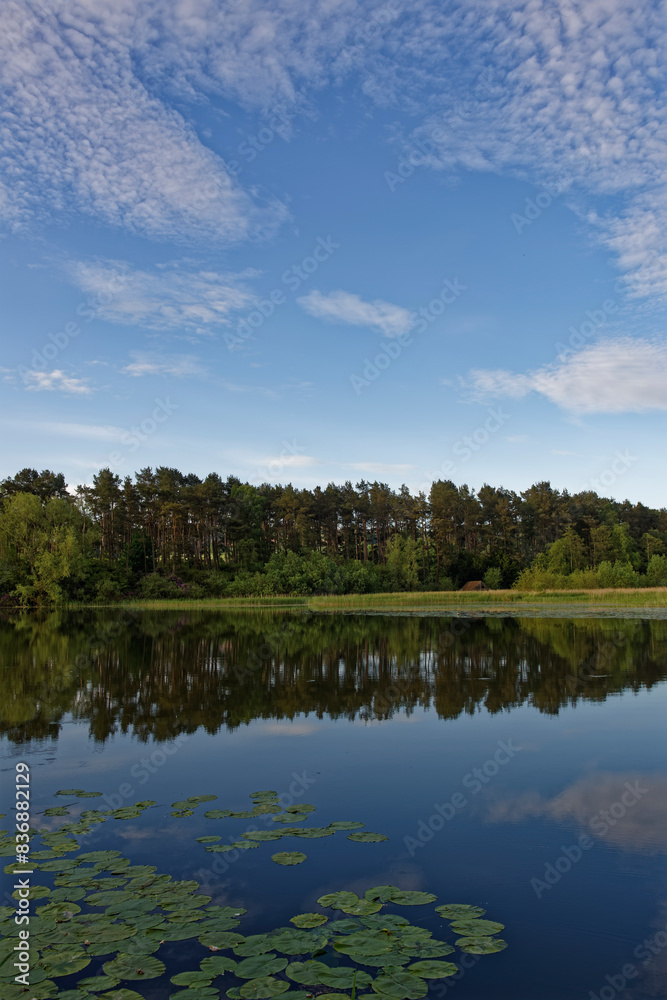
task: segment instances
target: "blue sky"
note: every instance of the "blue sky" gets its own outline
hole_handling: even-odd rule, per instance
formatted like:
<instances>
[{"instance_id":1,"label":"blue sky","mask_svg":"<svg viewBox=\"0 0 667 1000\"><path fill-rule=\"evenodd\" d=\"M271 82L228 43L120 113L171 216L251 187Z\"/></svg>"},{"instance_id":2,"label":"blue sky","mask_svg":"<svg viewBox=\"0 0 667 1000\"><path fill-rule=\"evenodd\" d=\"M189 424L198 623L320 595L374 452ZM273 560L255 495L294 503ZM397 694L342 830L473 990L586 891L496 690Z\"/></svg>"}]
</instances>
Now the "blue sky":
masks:
<instances>
[{"instance_id":1,"label":"blue sky","mask_svg":"<svg viewBox=\"0 0 667 1000\"><path fill-rule=\"evenodd\" d=\"M4 0L0 61L0 279L2 283L2 476L26 466L64 471L69 483L87 482L106 464L122 476L149 465L306 486L366 478L425 490L435 477L523 490L535 481L665 506L661 461L667 404L665 123L665 35L657 3L635 7L630 0L529 2L290 0Z\"/></svg>"}]
</instances>

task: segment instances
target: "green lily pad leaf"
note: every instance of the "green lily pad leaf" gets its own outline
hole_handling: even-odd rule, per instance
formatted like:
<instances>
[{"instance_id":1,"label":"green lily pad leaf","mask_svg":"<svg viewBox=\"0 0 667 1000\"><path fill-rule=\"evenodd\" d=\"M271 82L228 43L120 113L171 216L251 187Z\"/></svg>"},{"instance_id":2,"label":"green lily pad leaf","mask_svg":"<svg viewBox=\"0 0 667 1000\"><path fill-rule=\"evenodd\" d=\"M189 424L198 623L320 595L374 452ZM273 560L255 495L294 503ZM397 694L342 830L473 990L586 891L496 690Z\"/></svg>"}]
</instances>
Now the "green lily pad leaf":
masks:
<instances>
[{"instance_id":1,"label":"green lily pad leaf","mask_svg":"<svg viewBox=\"0 0 667 1000\"><path fill-rule=\"evenodd\" d=\"M225 853L234 850L233 846L229 844L220 844L212 846L206 847L206 851L213 853Z\"/></svg>"},{"instance_id":2,"label":"green lily pad leaf","mask_svg":"<svg viewBox=\"0 0 667 1000\"><path fill-rule=\"evenodd\" d=\"M340 938L334 942L334 949L339 952L375 955L390 953L394 947L394 939L382 930L361 930Z\"/></svg>"},{"instance_id":3,"label":"green lily pad leaf","mask_svg":"<svg viewBox=\"0 0 667 1000\"><path fill-rule=\"evenodd\" d=\"M214 819L218 819L230 817L232 814L230 810L214 809L215 810L210 810L204 813L205 818Z\"/></svg>"},{"instance_id":4,"label":"green lily pad leaf","mask_svg":"<svg viewBox=\"0 0 667 1000\"><path fill-rule=\"evenodd\" d=\"M341 918L343 919L334 920L329 923L327 927L327 931L343 934L348 934L360 929L364 925L360 920L349 918Z\"/></svg>"},{"instance_id":5,"label":"green lily pad leaf","mask_svg":"<svg viewBox=\"0 0 667 1000\"><path fill-rule=\"evenodd\" d=\"M297 930L293 928L283 928L270 933L269 938L274 949L280 952L291 956L312 953L324 948L327 942L327 936L319 933L314 934L306 930Z\"/></svg>"},{"instance_id":6,"label":"green lily pad leaf","mask_svg":"<svg viewBox=\"0 0 667 1000\"><path fill-rule=\"evenodd\" d=\"M354 916L365 916L373 914L380 910L382 904L364 899L345 905L339 907L344 912Z\"/></svg>"},{"instance_id":7,"label":"green lily pad leaf","mask_svg":"<svg viewBox=\"0 0 667 1000\"><path fill-rule=\"evenodd\" d=\"M372 984L373 990L378 994L391 996L397 1000L419 1000L427 994L428 990L427 983L421 978L409 972L400 971L385 974L377 978Z\"/></svg>"},{"instance_id":8,"label":"green lily pad leaf","mask_svg":"<svg viewBox=\"0 0 667 1000\"><path fill-rule=\"evenodd\" d=\"M279 823L292 823L301 821L306 819L308 814L306 813L289 813L285 812L283 813L272 815L272 822Z\"/></svg>"},{"instance_id":9,"label":"green lily pad leaf","mask_svg":"<svg viewBox=\"0 0 667 1000\"><path fill-rule=\"evenodd\" d=\"M268 798L272 798L277 797L278 793L272 790L266 790L262 791L257 791L249 794L250 799Z\"/></svg>"},{"instance_id":10,"label":"green lily pad leaf","mask_svg":"<svg viewBox=\"0 0 667 1000\"><path fill-rule=\"evenodd\" d=\"M118 984L120 980L104 975L98 975L78 981L78 988L93 992L100 992L115 988Z\"/></svg>"},{"instance_id":11,"label":"green lily pad leaf","mask_svg":"<svg viewBox=\"0 0 667 1000\"><path fill-rule=\"evenodd\" d=\"M385 972L391 969L397 969L411 961L412 956L398 954L394 952L377 955L358 954L352 951L348 957L353 961L361 965L370 966L382 967Z\"/></svg>"},{"instance_id":12,"label":"green lily pad leaf","mask_svg":"<svg viewBox=\"0 0 667 1000\"><path fill-rule=\"evenodd\" d=\"M246 940L243 936L237 933L229 932L217 932L214 930L207 929L206 933L199 937L199 942L206 946L213 946L225 950L230 949Z\"/></svg>"},{"instance_id":13,"label":"green lily pad leaf","mask_svg":"<svg viewBox=\"0 0 667 1000\"><path fill-rule=\"evenodd\" d=\"M255 1000L255 998L268 998L276 996L289 991L289 983L284 980L278 980L271 976L254 978L239 988L239 996L245 1000Z\"/></svg>"},{"instance_id":14,"label":"green lily pad leaf","mask_svg":"<svg viewBox=\"0 0 667 1000\"><path fill-rule=\"evenodd\" d=\"M254 849L259 847L259 843L252 841L237 841L232 844L232 848L243 850Z\"/></svg>"},{"instance_id":15,"label":"green lily pad leaf","mask_svg":"<svg viewBox=\"0 0 667 1000\"><path fill-rule=\"evenodd\" d=\"M226 991L226 996L232 1000L241 1000L240 991L240 987L232 987Z\"/></svg>"},{"instance_id":16,"label":"green lily pad leaf","mask_svg":"<svg viewBox=\"0 0 667 1000\"><path fill-rule=\"evenodd\" d=\"M271 856L271 860L280 865L290 866L299 864L306 860L306 855L301 852L296 851L292 852L279 852Z\"/></svg>"},{"instance_id":17,"label":"green lily pad leaf","mask_svg":"<svg viewBox=\"0 0 667 1000\"><path fill-rule=\"evenodd\" d=\"M329 907L335 909L343 909L344 906L352 905L360 901L356 893L348 891L338 891L331 893L325 894L317 899L318 904L324 907Z\"/></svg>"},{"instance_id":18,"label":"green lily pad leaf","mask_svg":"<svg viewBox=\"0 0 667 1000\"><path fill-rule=\"evenodd\" d=\"M484 915L486 911L482 908L477 906L466 904L445 904L435 908L436 912L446 919L453 920L459 920L476 918Z\"/></svg>"},{"instance_id":19,"label":"green lily pad leaf","mask_svg":"<svg viewBox=\"0 0 667 1000\"><path fill-rule=\"evenodd\" d=\"M50 952L47 952L42 960L43 964L43 970L49 977L54 978L71 975L84 969L90 964L91 959L88 955L82 954L77 956L67 957L64 955L60 958L61 952L54 952L52 958Z\"/></svg>"},{"instance_id":20,"label":"green lily pad leaf","mask_svg":"<svg viewBox=\"0 0 667 1000\"><path fill-rule=\"evenodd\" d=\"M336 987L340 989L350 989L354 984L356 975L356 982L357 988L362 988L371 985L373 980L369 974L357 969L350 967L332 967L326 966L326 971L322 972L319 982L327 986Z\"/></svg>"},{"instance_id":21,"label":"green lily pad leaf","mask_svg":"<svg viewBox=\"0 0 667 1000\"><path fill-rule=\"evenodd\" d=\"M206 795L189 796L186 801L191 804L199 804L205 802L210 802L215 800L219 797L214 794L210 794Z\"/></svg>"},{"instance_id":22,"label":"green lily pad leaf","mask_svg":"<svg viewBox=\"0 0 667 1000\"><path fill-rule=\"evenodd\" d=\"M69 796L76 796L81 794L85 790L79 789L67 789L65 790L60 790L53 794L56 795Z\"/></svg>"},{"instance_id":23,"label":"green lily pad leaf","mask_svg":"<svg viewBox=\"0 0 667 1000\"><path fill-rule=\"evenodd\" d=\"M316 807L313 805L305 803L301 804L295 805L290 805L285 807L285 811L291 813L306 813L314 811Z\"/></svg>"},{"instance_id":24,"label":"green lily pad leaf","mask_svg":"<svg viewBox=\"0 0 667 1000\"><path fill-rule=\"evenodd\" d=\"M478 919L467 921L458 921L451 924L451 929L456 933L466 937L484 937L493 935L503 930L505 925L494 921Z\"/></svg>"},{"instance_id":25,"label":"green lily pad leaf","mask_svg":"<svg viewBox=\"0 0 667 1000\"><path fill-rule=\"evenodd\" d=\"M200 964L200 970L213 978L223 975L227 972L235 972L238 963L230 957L224 956L211 956L202 960Z\"/></svg>"},{"instance_id":26,"label":"green lily pad leaf","mask_svg":"<svg viewBox=\"0 0 667 1000\"><path fill-rule=\"evenodd\" d=\"M454 963L428 960L416 962L410 965L407 971L426 979L434 979L447 977L457 973L458 968Z\"/></svg>"},{"instance_id":27,"label":"green lily pad leaf","mask_svg":"<svg viewBox=\"0 0 667 1000\"><path fill-rule=\"evenodd\" d=\"M44 810L44 816L50 817L59 816L63 816L70 815L70 812L64 807L50 807Z\"/></svg>"},{"instance_id":28,"label":"green lily pad leaf","mask_svg":"<svg viewBox=\"0 0 667 1000\"><path fill-rule=\"evenodd\" d=\"M218 1000L219 992L214 988L210 986L199 985L184 989L171 994L169 1000Z\"/></svg>"},{"instance_id":29,"label":"green lily pad leaf","mask_svg":"<svg viewBox=\"0 0 667 1000\"><path fill-rule=\"evenodd\" d=\"M101 995L101 1000L143 1000L140 994L133 990L122 988L120 989L111 991Z\"/></svg>"},{"instance_id":30,"label":"green lily pad leaf","mask_svg":"<svg viewBox=\"0 0 667 1000\"><path fill-rule=\"evenodd\" d=\"M178 811L172 811L171 814L173 817L180 818L184 818L193 815L193 809L186 808Z\"/></svg>"},{"instance_id":31,"label":"green lily pad leaf","mask_svg":"<svg viewBox=\"0 0 667 1000\"><path fill-rule=\"evenodd\" d=\"M280 839L282 835L280 832L268 831L250 831L241 835L241 837L248 840L260 842L265 841L274 841Z\"/></svg>"},{"instance_id":32,"label":"green lily pad leaf","mask_svg":"<svg viewBox=\"0 0 667 1000\"><path fill-rule=\"evenodd\" d=\"M150 955L146 956L132 956L119 954L117 958L104 964L104 972L108 975L121 980L146 980L159 977L165 972L165 963Z\"/></svg>"},{"instance_id":33,"label":"green lily pad leaf","mask_svg":"<svg viewBox=\"0 0 667 1000\"><path fill-rule=\"evenodd\" d=\"M281 807L277 802L273 802L269 800L263 800L265 801L260 801L253 807L253 815L259 816L260 815L277 814L281 812Z\"/></svg>"},{"instance_id":34,"label":"green lily pad leaf","mask_svg":"<svg viewBox=\"0 0 667 1000\"><path fill-rule=\"evenodd\" d=\"M172 803L172 809L181 810L189 808L190 803L186 800L179 800Z\"/></svg>"},{"instance_id":35,"label":"green lily pad leaf","mask_svg":"<svg viewBox=\"0 0 667 1000\"><path fill-rule=\"evenodd\" d=\"M185 986L210 985L213 977L202 971L187 971L172 976L170 981L176 985Z\"/></svg>"},{"instance_id":36,"label":"green lily pad leaf","mask_svg":"<svg viewBox=\"0 0 667 1000\"><path fill-rule=\"evenodd\" d=\"M142 812L141 810L131 806L127 806L114 810L112 814L115 819L124 820L140 817Z\"/></svg>"},{"instance_id":37,"label":"green lily pad leaf","mask_svg":"<svg viewBox=\"0 0 667 1000\"><path fill-rule=\"evenodd\" d=\"M366 824L356 821L334 821L329 824L330 828L340 831L355 830L363 828Z\"/></svg>"},{"instance_id":38,"label":"green lily pad leaf","mask_svg":"<svg viewBox=\"0 0 667 1000\"><path fill-rule=\"evenodd\" d=\"M439 958L453 953L454 948L447 943L430 939L423 940L410 940L407 944L400 946L400 952L414 958L426 959Z\"/></svg>"},{"instance_id":39,"label":"green lily pad leaf","mask_svg":"<svg viewBox=\"0 0 667 1000\"><path fill-rule=\"evenodd\" d=\"M29 888L28 896L22 898L27 898L30 900L42 898L51 895L51 889L45 886L35 885L31 885ZM12 898L19 899L19 892L22 890L16 890L11 894Z\"/></svg>"},{"instance_id":40,"label":"green lily pad leaf","mask_svg":"<svg viewBox=\"0 0 667 1000\"><path fill-rule=\"evenodd\" d=\"M363 925L371 929L380 929L380 930L405 928L410 926L408 918L404 916L396 914L383 913L381 914L374 914L363 918L361 922Z\"/></svg>"},{"instance_id":41,"label":"green lily pad leaf","mask_svg":"<svg viewBox=\"0 0 667 1000\"><path fill-rule=\"evenodd\" d=\"M289 964L285 970L288 977L296 982L303 985L313 986L321 983L321 975L327 972L329 968L323 963L312 959L305 962L294 962Z\"/></svg>"},{"instance_id":42,"label":"green lily pad leaf","mask_svg":"<svg viewBox=\"0 0 667 1000\"><path fill-rule=\"evenodd\" d=\"M78 798L85 798L102 797L103 793L101 792L92 792L80 791L76 793Z\"/></svg>"},{"instance_id":43,"label":"green lily pad leaf","mask_svg":"<svg viewBox=\"0 0 667 1000\"><path fill-rule=\"evenodd\" d=\"M438 898L436 896L428 892L396 890L391 896L390 901L399 905L421 905L433 902Z\"/></svg>"},{"instance_id":44,"label":"green lily pad leaf","mask_svg":"<svg viewBox=\"0 0 667 1000\"><path fill-rule=\"evenodd\" d=\"M369 888L365 891L364 896L367 900L376 901L383 903L389 902L393 894L402 891L393 885L382 885Z\"/></svg>"},{"instance_id":45,"label":"green lily pad leaf","mask_svg":"<svg viewBox=\"0 0 667 1000\"><path fill-rule=\"evenodd\" d=\"M36 908L36 911L40 916L49 917L56 920L67 920L82 910L78 904L67 901L58 903L49 903Z\"/></svg>"},{"instance_id":46,"label":"green lily pad leaf","mask_svg":"<svg viewBox=\"0 0 667 1000\"><path fill-rule=\"evenodd\" d=\"M252 811L248 810L243 810L239 811L233 811L229 813L229 816L233 818L246 819L253 818L256 814Z\"/></svg>"},{"instance_id":47,"label":"green lily pad leaf","mask_svg":"<svg viewBox=\"0 0 667 1000\"><path fill-rule=\"evenodd\" d=\"M489 937L465 937L457 940L456 945L463 951L471 954L475 954L479 955L495 953L504 950L507 946L507 942L501 939Z\"/></svg>"},{"instance_id":48,"label":"green lily pad leaf","mask_svg":"<svg viewBox=\"0 0 667 1000\"><path fill-rule=\"evenodd\" d=\"M221 836L212 835L209 835L196 838L197 842L202 843L212 843L221 840Z\"/></svg>"},{"instance_id":49,"label":"green lily pad leaf","mask_svg":"<svg viewBox=\"0 0 667 1000\"><path fill-rule=\"evenodd\" d=\"M245 959L239 963L236 968L235 973L239 978L248 979L258 978L272 975L285 969L288 963L286 959L278 958L274 955L270 953L267 955L262 955Z\"/></svg>"},{"instance_id":50,"label":"green lily pad leaf","mask_svg":"<svg viewBox=\"0 0 667 1000\"><path fill-rule=\"evenodd\" d=\"M290 918L290 922L294 924L298 928L312 928L320 926L327 922L328 918L325 915L316 913L303 913Z\"/></svg>"},{"instance_id":51,"label":"green lily pad leaf","mask_svg":"<svg viewBox=\"0 0 667 1000\"><path fill-rule=\"evenodd\" d=\"M357 842L377 842L386 841L389 839L386 835L365 831L364 832L350 833L347 839Z\"/></svg>"},{"instance_id":52,"label":"green lily pad leaf","mask_svg":"<svg viewBox=\"0 0 667 1000\"><path fill-rule=\"evenodd\" d=\"M272 951L273 947L268 934L257 934L248 937L234 948L235 954L244 957L250 957L265 954Z\"/></svg>"},{"instance_id":53,"label":"green lily pad leaf","mask_svg":"<svg viewBox=\"0 0 667 1000\"><path fill-rule=\"evenodd\" d=\"M134 804L135 808L144 809L157 805L156 800L141 800Z\"/></svg>"},{"instance_id":54,"label":"green lily pad leaf","mask_svg":"<svg viewBox=\"0 0 667 1000\"><path fill-rule=\"evenodd\" d=\"M307 839L317 839L336 835L335 831L330 828L325 828L311 827L309 828L305 828L295 829L294 835L300 837Z\"/></svg>"}]
</instances>

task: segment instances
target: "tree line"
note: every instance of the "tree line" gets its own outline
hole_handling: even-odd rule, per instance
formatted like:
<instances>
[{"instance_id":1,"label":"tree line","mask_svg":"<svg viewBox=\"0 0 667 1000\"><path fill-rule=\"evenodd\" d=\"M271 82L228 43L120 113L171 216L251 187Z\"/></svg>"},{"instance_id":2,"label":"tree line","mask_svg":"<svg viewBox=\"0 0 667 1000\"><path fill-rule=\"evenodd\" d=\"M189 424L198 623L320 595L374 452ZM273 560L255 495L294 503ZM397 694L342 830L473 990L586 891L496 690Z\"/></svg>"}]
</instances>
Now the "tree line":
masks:
<instances>
[{"instance_id":1,"label":"tree line","mask_svg":"<svg viewBox=\"0 0 667 1000\"><path fill-rule=\"evenodd\" d=\"M476 491L447 479L433 482L427 494L365 480L305 489L268 483L256 485L213 473L203 478L168 467L146 468L122 479L106 467L95 474L91 485L67 486L63 474L27 468L0 483L0 599L4 604L107 600L125 597L231 596L453 589L480 578L492 589L516 586L523 588L667 585L667 510L602 497L592 491L571 494L540 481L521 493L486 484Z\"/></svg>"}]
</instances>

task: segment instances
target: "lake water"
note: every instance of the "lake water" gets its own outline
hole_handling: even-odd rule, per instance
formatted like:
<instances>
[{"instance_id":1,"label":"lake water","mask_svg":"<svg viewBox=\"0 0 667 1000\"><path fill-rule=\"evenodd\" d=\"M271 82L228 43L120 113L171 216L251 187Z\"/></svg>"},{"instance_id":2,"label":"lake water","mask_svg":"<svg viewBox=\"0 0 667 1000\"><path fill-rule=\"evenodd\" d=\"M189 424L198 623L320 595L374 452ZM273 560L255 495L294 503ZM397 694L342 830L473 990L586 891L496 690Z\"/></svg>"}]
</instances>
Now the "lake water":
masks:
<instances>
[{"instance_id":1,"label":"lake water","mask_svg":"<svg viewBox=\"0 0 667 1000\"><path fill-rule=\"evenodd\" d=\"M134 865L153 865L174 879L195 879L214 904L247 909L238 929L245 937L286 926L294 914L322 911L335 921L346 914L317 906L324 893L386 885L434 893L438 902L422 906L385 905L381 912L399 914L453 945L456 935L433 908L448 903L471 903L504 925L505 950L479 957L456 951L457 977L427 980L429 996L492 1000L641 1000L667 996L667 757L665 753L667 622L663 619L477 615L333 614L262 610L231 614L202 611L128 613L113 611L5 618L0 624L2 662L1 721L5 824L11 832L15 762L30 765L33 826L51 830L87 809L113 810L148 800L156 803L129 820L109 818L77 837L82 851L117 850ZM388 840L358 843L344 830L317 839L289 836L246 850L211 852L195 838L216 834L224 845L249 832L281 829L270 812L251 818L206 818L205 810L252 810L255 790L275 790L282 806L314 805L301 827L356 820ZM166 963L166 973L143 983L121 982L150 1000L164 1000L177 991L169 976L196 967L209 951L196 938L162 944L155 956ZM55 979L62 992L97 973L114 955L95 956L83 971ZM171 804L199 794L218 797L179 818ZM306 861L287 867L270 860L275 851L303 851ZM54 794L70 787L104 794L88 801ZM215 982L215 996L242 982L232 976ZM43 817L45 808L67 805L69 818ZM32 881L55 889L53 872L38 872ZM319 994L327 987L292 986Z\"/></svg>"}]
</instances>

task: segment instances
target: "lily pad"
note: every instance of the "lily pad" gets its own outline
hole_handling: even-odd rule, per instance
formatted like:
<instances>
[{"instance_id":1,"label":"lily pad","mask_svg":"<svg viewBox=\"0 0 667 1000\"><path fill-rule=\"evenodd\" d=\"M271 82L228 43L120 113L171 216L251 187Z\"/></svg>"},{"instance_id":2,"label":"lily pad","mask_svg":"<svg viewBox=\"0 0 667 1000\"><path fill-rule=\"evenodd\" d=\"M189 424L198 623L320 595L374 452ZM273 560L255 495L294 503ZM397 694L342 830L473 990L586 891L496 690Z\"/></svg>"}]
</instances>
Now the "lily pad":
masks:
<instances>
[{"instance_id":1,"label":"lily pad","mask_svg":"<svg viewBox=\"0 0 667 1000\"><path fill-rule=\"evenodd\" d=\"M427 960L417 962L410 965L407 971L426 979L436 979L451 976L457 973L458 967L453 963Z\"/></svg>"},{"instance_id":2,"label":"lily pad","mask_svg":"<svg viewBox=\"0 0 667 1000\"><path fill-rule=\"evenodd\" d=\"M471 954L475 954L479 955L495 953L504 950L507 946L507 942L501 939L490 937L465 937L457 940L456 945L463 951Z\"/></svg>"},{"instance_id":3,"label":"lily pad","mask_svg":"<svg viewBox=\"0 0 667 1000\"><path fill-rule=\"evenodd\" d=\"M92 992L101 992L115 988L119 982L117 979L103 975L99 975L79 980L77 985L80 989Z\"/></svg>"},{"instance_id":4,"label":"lily pad","mask_svg":"<svg viewBox=\"0 0 667 1000\"><path fill-rule=\"evenodd\" d=\"M329 824L330 828L340 831L353 830L357 830L363 828L366 824L356 821L334 821Z\"/></svg>"},{"instance_id":5,"label":"lily pad","mask_svg":"<svg viewBox=\"0 0 667 1000\"><path fill-rule=\"evenodd\" d=\"M245 959L239 963L236 968L235 973L239 978L248 979L260 978L272 975L285 969L288 963L286 959L282 958L278 958L273 954L269 954Z\"/></svg>"},{"instance_id":6,"label":"lily pad","mask_svg":"<svg viewBox=\"0 0 667 1000\"><path fill-rule=\"evenodd\" d=\"M117 958L104 964L103 969L106 974L120 980L146 980L159 977L165 972L165 963L150 955L146 956L131 956L119 954Z\"/></svg>"},{"instance_id":7,"label":"lily pad","mask_svg":"<svg viewBox=\"0 0 667 1000\"><path fill-rule=\"evenodd\" d=\"M339 891L331 893L325 894L318 898L317 903L323 907L329 907L335 909L343 909L344 906L348 906L360 901L356 893L348 891Z\"/></svg>"},{"instance_id":8,"label":"lily pad","mask_svg":"<svg viewBox=\"0 0 667 1000\"><path fill-rule=\"evenodd\" d=\"M335 831L327 827L320 828L316 827L311 827L309 828L303 828L295 829L294 835L306 839L318 839L336 835Z\"/></svg>"},{"instance_id":9,"label":"lily pad","mask_svg":"<svg viewBox=\"0 0 667 1000\"><path fill-rule=\"evenodd\" d=\"M237 965L235 960L226 956L212 956L206 958L201 961L200 966L201 971L206 973L212 977L215 978L228 972L235 972Z\"/></svg>"},{"instance_id":10,"label":"lily pad","mask_svg":"<svg viewBox=\"0 0 667 1000\"><path fill-rule=\"evenodd\" d=\"M458 921L451 924L451 929L456 933L466 937L484 937L491 936L503 930L505 925L494 921L479 919L465 921Z\"/></svg>"},{"instance_id":11,"label":"lily pad","mask_svg":"<svg viewBox=\"0 0 667 1000\"><path fill-rule=\"evenodd\" d=\"M241 834L241 837L248 840L260 842L265 841L272 841L279 840L282 835L280 832L268 831L252 831Z\"/></svg>"},{"instance_id":12,"label":"lily pad","mask_svg":"<svg viewBox=\"0 0 667 1000\"><path fill-rule=\"evenodd\" d=\"M209 794L205 795L189 796L186 801L191 804L199 804L205 802L210 802L216 800L218 796L214 794Z\"/></svg>"},{"instance_id":13,"label":"lily pad","mask_svg":"<svg viewBox=\"0 0 667 1000\"><path fill-rule=\"evenodd\" d=\"M171 983L181 986L187 986L210 985L213 977L202 971L187 971L175 975L171 977Z\"/></svg>"},{"instance_id":14,"label":"lily pad","mask_svg":"<svg viewBox=\"0 0 667 1000\"><path fill-rule=\"evenodd\" d=\"M234 947L235 954L242 957L251 957L265 954L272 951L273 947L268 934L259 934L248 936L245 940Z\"/></svg>"},{"instance_id":15,"label":"lily pad","mask_svg":"<svg viewBox=\"0 0 667 1000\"><path fill-rule=\"evenodd\" d=\"M319 961L311 959L305 962L294 962L289 964L285 970L288 977L299 984L310 986L318 985L321 981L321 975L327 972L330 967Z\"/></svg>"},{"instance_id":16,"label":"lily pad","mask_svg":"<svg viewBox=\"0 0 667 1000\"><path fill-rule=\"evenodd\" d=\"M462 920L468 918L475 918L483 916L486 911L482 908L477 906L466 904L445 904L435 908L436 912L446 919L451 920Z\"/></svg>"},{"instance_id":17,"label":"lily pad","mask_svg":"<svg viewBox=\"0 0 667 1000\"><path fill-rule=\"evenodd\" d=\"M221 840L221 836L212 835L209 835L196 838L197 842L202 843L212 843Z\"/></svg>"},{"instance_id":18,"label":"lily pad","mask_svg":"<svg viewBox=\"0 0 667 1000\"><path fill-rule=\"evenodd\" d=\"M399 905L422 905L433 902L438 898L434 895L428 892L395 890L390 899L391 902Z\"/></svg>"},{"instance_id":19,"label":"lily pad","mask_svg":"<svg viewBox=\"0 0 667 1000\"><path fill-rule=\"evenodd\" d=\"M215 810L210 810L204 813L205 818L214 819L218 819L230 817L232 814L230 810L214 809Z\"/></svg>"},{"instance_id":20,"label":"lily pad","mask_svg":"<svg viewBox=\"0 0 667 1000\"><path fill-rule=\"evenodd\" d=\"M50 807L44 810L44 816L50 817L59 816L63 816L70 815L69 811L64 807Z\"/></svg>"},{"instance_id":21,"label":"lily pad","mask_svg":"<svg viewBox=\"0 0 667 1000\"><path fill-rule=\"evenodd\" d=\"M280 865L291 866L299 864L306 860L306 855L301 852L296 851L292 852L279 852L271 856L271 860Z\"/></svg>"},{"instance_id":22,"label":"lily pad","mask_svg":"<svg viewBox=\"0 0 667 1000\"><path fill-rule=\"evenodd\" d=\"M427 994L428 990L427 983L421 978L409 972L401 971L388 973L377 978L372 984L373 991L381 995L386 995L401 1000L419 1000Z\"/></svg>"},{"instance_id":23,"label":"lily pad","mask_svg":"<svg viewBox=\"0 0 667 1000\"><path fill-rule=\"evenodd\" d=\"M116 990L114 990L101 994L101 1000L143 1000L140 994L133 990L123 988Z\"/></svg>"},{"instance_id":24,"label":"lily pad","mask_svg":"<svg viewBox=\"0 0 667 1000\"><path fill-rule=\"evenodd\" d=\"M389 840L387 836L382 834L365 831L364 832L350 833L347 839L357 842L370 842L374 843Z\"/></svg>"},{"instance_id":25,"label":"lily pad","mask_svg":"<svg viewBox=\"0 0 667 1000\"><path fill-rule=\"evenodd\" d=\"M77 796L81 794L84 790L80 789L67 789L65 790L60 790L53 794L63 796Z\"/></svg>"},{"instance_id":26,"label":"lily pad","mask_svg":"<svg viewBox=\"0 0 667 1000\"><path fill-rule=\"evenodd\" d=\"M314 811L316 807L313 805L305 803L301 804L295 805L290 805L285 807L285 811L291 813L306 813Z\"/></svg>"},{"instance_id":27,"label":"lily pad","mask_svg":"<svg viewBox=\"0 0 667 1000\"><path fill-rule=\"evenodd\" d=\"M211 986L200 985L183 989L174 993L170 994L169 1000L218 1000L219 992Z\"/></svg>"},{"instance_id":28,"label":"lily pad","mask_svg":"<svg viewBox=\"0 0 667 1000\"><path fill-rule=\"evenodd\" d=\"M255 998L268 998L280 995L288 991L290 984L285 980L280 980L270 976L266 976L251 980L239 988L239 996L245 1000L255 1000Z\"/></svg>"},{"instance_id":29,"label":"lily pad","mask_svg":"<svg viewBox=\"0 0 667 1000\"><path fill-rule=\"evenodd\" d=\"M325 915L316 913L303 913L290 918L290 922L294 924L298 928L312 928L320 926L327 922L328 918Z\"/></svg>"},{"instance_id":30,"label":"lily pad","mask_svg":"<svg viewBox=\"0 0 667 1000\"><path fill-rule=\"evenodd\" d=\"M356 981L357 988L363 988L371 985L373 980L369 974L361 970L350 967L331 967L327 966L326 971L321 974L320 982L324 985L341 989L351 989Z\"/></svg>"}]
</instances>

